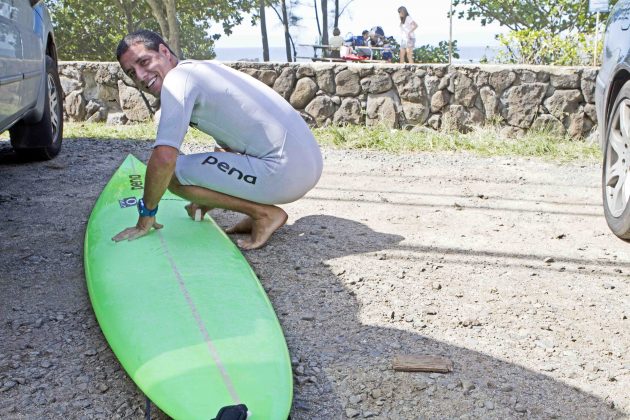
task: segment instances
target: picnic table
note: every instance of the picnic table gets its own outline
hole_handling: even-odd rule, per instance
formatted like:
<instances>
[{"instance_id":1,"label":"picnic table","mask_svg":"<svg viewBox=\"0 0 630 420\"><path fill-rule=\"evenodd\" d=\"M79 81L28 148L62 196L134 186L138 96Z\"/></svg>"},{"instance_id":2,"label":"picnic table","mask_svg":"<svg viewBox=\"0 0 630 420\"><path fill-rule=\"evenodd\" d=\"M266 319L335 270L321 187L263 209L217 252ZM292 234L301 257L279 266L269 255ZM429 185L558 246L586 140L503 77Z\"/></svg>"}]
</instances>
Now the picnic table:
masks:
<instances>
[{"instance_id":1,"label":"picnic table","mask_svg":"<svg viewBox=\"0 0 630 420\"><path fill-rule=\"evenodd\" d=\"M378 60L374 59L374 52L391 49L388 47L378 47L362 46L354 47L354 51L358 49L365 51L370 51L370 57L364 60L346 59L343 57L333 57L327 56L326 52L340 51L342 47L334 47L329 45L319 44L299 44L299 46L308 47L313 47L313 57L298 56L295 58L310 59L313 61L344 62L360 61L365 62L384 62L387 60ZM321 51L320 55L317 54Z\"/></svg>"}]
</instances>

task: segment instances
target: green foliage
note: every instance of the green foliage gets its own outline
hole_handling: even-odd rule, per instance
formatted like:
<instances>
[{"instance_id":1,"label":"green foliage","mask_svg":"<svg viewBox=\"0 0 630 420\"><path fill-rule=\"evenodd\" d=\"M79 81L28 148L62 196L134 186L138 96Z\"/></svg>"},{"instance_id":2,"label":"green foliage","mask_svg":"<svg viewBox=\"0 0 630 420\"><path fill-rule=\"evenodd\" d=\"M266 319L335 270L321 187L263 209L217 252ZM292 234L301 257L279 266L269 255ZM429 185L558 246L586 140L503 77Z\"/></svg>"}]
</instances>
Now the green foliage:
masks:
<instances>
[{"instance_id":1,"label":"green foliage","mask_svg":"<svg viewBox=\"0 0 630 420\"><path fill-rule=\"evenodd\" d=\"M535 1L527 0L453 0L453 6L461 5L467 8L463 11L455 12L460 19L464 18L468 20L479 20L482 26L496 22L515 31L527 29L534 30L544 30L554 35L567 31L589 32L594 31L596 16L588 12L588 0L539 0ZM611 8L618 0L610 0ZM607 14L603 14L605 19Z\"/></svg>"},{"instance_id":2,"label":"green foliage","mask_svg":"<svg viewBox=\"0 0 630 420\"><path fill-rule=\"evenodd\" d=\"M51 0L47 2L52 16L60 60L86 60L115 61L115 48L124 35L136 29L150 29L160 32L160 27L146 0ZM214 57L213 44L222 34L230 34L233 27L242 22L242 14L250 11L255 5L255 0L223 0L210 3L203 0L179 0L176 12L180 28L179 40L184 57L189 58L207 59Z\"/></svg>"},{"instance_id":3,"label":"green foliage","mask_svg":"<svg viewBox=\"0 0 630 420\"><path fill-rule=\"evenodd\" d=\"M525 30L513 31L506 35L499 35L498 38L502 47L497 53L495 60L500 63L508 63L542 65L561 65L565 66L588 65L593 65L593 38L581 33L556 35L544 30L523 29ZM597 57L601 56L603 42L599 39Z\"/></svg>"},{"instance_id":4,"label":"green foliage","mask_svg":"<svg viewBox=\"0 0 630 420\"><path fill-rule=\"evenodd\" d=\"M437 47L427 44L414 49L413 53L415 63L449 63L449 45L448 41L440 41ZM459 58L456 39L452 43L452 53L453 58Z\"/></svg>"},{"instance_id":5,"label":"green foliage","mask_svg":"<svg viewBox=\"0 0 630 420\"><path fill-rule=\"evenodd\" d=\"M448 41L440 41L437 46L426 44L414 49L413 53L415 63L449 63L449 50ZM388 37L386 43L392 48L393 62L400 62L400 46L394 37ZM453 40L452 46L453 58L459 59L460 57L457 46L457 41Z\"/></svg>"}]
</instances>

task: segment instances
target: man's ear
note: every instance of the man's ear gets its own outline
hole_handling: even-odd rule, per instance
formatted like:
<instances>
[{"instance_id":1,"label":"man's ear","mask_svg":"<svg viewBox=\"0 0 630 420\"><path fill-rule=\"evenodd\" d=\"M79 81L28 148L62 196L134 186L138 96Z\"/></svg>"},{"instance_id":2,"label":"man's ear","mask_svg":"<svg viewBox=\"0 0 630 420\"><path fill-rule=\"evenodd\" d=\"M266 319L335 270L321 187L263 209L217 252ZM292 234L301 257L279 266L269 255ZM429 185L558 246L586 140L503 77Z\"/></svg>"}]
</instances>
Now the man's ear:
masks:
<instances>
[{"instance_id":1,"label":"man's ear","mask_svg":"<svg viewBox=\"0 0 630 420\"><path fill-rule=\"evenodd\" d=\"M159 52L164 55L168 58L172 55L169 49L166 45L162 44L159 44L158 49Z\"/></svg>"}]
</instances>

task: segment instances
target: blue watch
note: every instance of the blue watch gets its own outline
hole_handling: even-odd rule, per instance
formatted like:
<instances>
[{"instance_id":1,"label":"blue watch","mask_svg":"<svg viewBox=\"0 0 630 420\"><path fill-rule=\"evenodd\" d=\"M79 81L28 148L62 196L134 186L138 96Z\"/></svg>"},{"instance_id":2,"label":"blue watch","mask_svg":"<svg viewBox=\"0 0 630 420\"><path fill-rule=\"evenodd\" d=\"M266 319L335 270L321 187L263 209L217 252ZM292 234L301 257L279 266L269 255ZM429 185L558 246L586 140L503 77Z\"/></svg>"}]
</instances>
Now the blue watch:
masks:
<instances>
[{"instance_id":1,"label":"blue watch","mask_svg":"<svg viewBox=\"0 0 630 420\"><path fill-rule=\"evenodd\" d=\"M158 208L157 206L154 210L150 210L146 207L143 198L139 199L137 204L139 215L142 217L153 217L157 214Z\"/></svg>"}]
</instances>

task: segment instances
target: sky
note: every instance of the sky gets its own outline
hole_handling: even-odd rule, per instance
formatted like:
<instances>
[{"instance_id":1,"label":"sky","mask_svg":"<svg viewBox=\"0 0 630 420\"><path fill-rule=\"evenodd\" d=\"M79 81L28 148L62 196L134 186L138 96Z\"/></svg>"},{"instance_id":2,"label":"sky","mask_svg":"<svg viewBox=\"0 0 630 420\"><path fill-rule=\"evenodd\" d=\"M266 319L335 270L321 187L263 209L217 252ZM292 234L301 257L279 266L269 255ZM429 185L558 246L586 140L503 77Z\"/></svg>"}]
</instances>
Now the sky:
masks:
<instances>
[{"instance_id":1,"label":"sky","mask_svg":"<svg viewBox=\"0 0 630 420\"><path fill-rule=\"evenodd\" d=\"M423 0L407 1L401 4L388 0L353 0L340 19L339 26L342 36L349 32L358 35L365 29L378 25L382 27L387 36L392 35L398 38L400 20L397 12L398 6L405 6L419 27L416 31L416 45L437 45L439 41L449 41L449 22L448 13L451 0ZM498 42L494 38L495 34L507 32L505 28L495 24L482 27L479 21L470 21L459 19L454 15L453 20L453 40L457 40L458 46L474 46L478 47L497 46ZM250 16L245 16L241 25L235 28L230 36L223 35L216 43L215 48L259 47L261 43L260 27L250 25ZM312 4L310 7L302 6L296 14L303 17L299 28L293 28L291 32L296 44L314 44L318 35ZM275 13L269 8L266 13L268 24L269 47L284 47L283 30ZM340 4L345 4L349 0L340 0ZM335 2L330 2L332 8ZM329 36L333 35L331 29Z\"/></svg>"}]
</instances>

